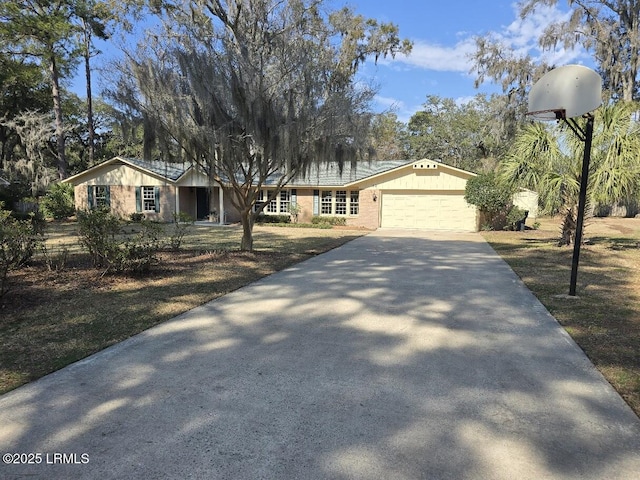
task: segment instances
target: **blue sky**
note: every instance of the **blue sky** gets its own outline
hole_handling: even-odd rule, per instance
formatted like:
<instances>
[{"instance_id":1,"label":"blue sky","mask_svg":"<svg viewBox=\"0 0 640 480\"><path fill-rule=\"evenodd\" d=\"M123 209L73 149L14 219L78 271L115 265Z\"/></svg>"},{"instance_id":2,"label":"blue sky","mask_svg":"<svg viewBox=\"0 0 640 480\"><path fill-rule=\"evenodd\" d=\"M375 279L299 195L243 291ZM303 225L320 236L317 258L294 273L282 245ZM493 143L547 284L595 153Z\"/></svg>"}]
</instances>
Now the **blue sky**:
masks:
<instances>
[{"instance_id":1,"label":"blue sky","mask_svg":"<svg viewBox=\"0 0 640 480\"><path fill-rule=\"evenodd\" d=\"M507 50L528 53L534 58L544 57L558 66L573 63L589 64L589 60L583 51L565 51L560 48L553 52L541 53L537 47L536 42L543 28L553 21L568 17L566 2L560 1L558 7L546 7L536 12L534 16L526 21L519 20L517 3L513 0L349 0L332 0L331 6L338 8L346 3L364 16L398 25L401 37L414 41L413 52L408 56L399 55L394 59L381 59L376 65L372 60L366 63L361 71L362 77L376 85L379 90L372 106L375 111L393 110L402 121L408 121L412 114L421 109L428 95L435 95L463 102L480 93L491 93L500 91L496 85L488 83L474 89L474 77L469 72L471 65L467 55L475 51L474 37L490 34L502 42ZM72 87L79 95L84 96L84 84L80 73L79 78ZM96 92L100 87L100 75L97 71Z\"/></svg>"},{"instance_id":2,"label":"blue sky","mask_svg":"<svg viewBox=\"0 0 640 480\"><path fill-rule=\"evenodd\" d=\"M537 47L537 39L545 26L554 21L569 18L565 2L558 2L560 8L542 8L530 19L523 21L519 19L517 4L512 0L446 0L442 1L424 0L355 0L350 3L360 14L382 21L393 22L399 26L401 37L414 41L413 53L407 57L400 56L382 61L377 65L370 63L363 69L363 74L374 81L380 89L373 106L377 112L391 107L402 121L406 121L423 105L428 95L435 95L463 102L479 93L499 92L498 86L488 83L474 89L474 77L469 72L471 64L466 56L475 50L474 37L490 34L503 42L507 50L529 53L533 58L543 57L558 66L573 63L589 63L586 53L580 50L566 51L559 47L553 52L541 52Z\"/></svg>"}]
</instances>

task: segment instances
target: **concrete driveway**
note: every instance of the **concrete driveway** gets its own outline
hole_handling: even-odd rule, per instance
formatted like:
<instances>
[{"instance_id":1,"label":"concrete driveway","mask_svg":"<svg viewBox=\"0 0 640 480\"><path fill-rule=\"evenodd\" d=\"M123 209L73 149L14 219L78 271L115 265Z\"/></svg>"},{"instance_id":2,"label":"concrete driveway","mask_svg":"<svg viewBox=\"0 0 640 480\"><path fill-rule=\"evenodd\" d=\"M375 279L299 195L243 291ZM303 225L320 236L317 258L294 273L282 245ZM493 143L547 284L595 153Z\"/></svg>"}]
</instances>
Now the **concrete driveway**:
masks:
<instances>
[{"instance_id":1,"label":"concrete driveway","mask_svg":"<svg viewBox=\"0 0 640 480\"><path fill-rule=\"evenodd\" d=\"M637 479L640 473L640 422L563 330L479 235L386 231L382 230L257 282L0 398L0 453L34 454L8 460L41 462L33 465L0 465L0 478L167 479Z\"/></svg>"}]
</instances>

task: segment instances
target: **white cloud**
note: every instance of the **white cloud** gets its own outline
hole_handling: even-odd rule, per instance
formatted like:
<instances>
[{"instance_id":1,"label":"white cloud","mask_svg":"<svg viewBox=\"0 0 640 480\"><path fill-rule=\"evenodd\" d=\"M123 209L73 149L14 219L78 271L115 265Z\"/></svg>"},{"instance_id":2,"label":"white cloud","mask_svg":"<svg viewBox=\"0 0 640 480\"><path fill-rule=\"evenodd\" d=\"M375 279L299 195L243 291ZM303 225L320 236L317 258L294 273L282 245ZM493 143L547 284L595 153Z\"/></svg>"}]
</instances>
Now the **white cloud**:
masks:
<instances>
[{"instance_id":1,"label":"white cloud","mask_svg":"<svg viewBox=\"0 0 640 480\"><path fill-rule=\"evenodd\" d=\"M414 40L413 48L410 55L397 55L395 59L386 61L389 63L396 62L428 70L460 72L467 72L471 66L468 57L474 50L475 46L473 39L469 38L459 42L453 46L446 46L435 44L430 44L422 40Z\"/></svg>"},{"instance_id":2,"label":"white cloud","mask_svg":"<svg viewBox=\"0 0 640 480\"><path fill-rule=\"evenodd\" d=\"M542 35L547 26L553 23L568 21L571 12L564 12L558 9L557 6L548 6L542 5L524 19L518 17L505 30L504 35L509 41L510 45L515 48L521 47L530 48L537 45L537 41Z\"/></svg>"},{"instance_id":3,"label":"white cloud","mask_svg":"<svg viewBox=\"0 0 640 480\"><path fill-rule=\"evenodd\" d=\"M477 96L473 95L471 96L467 96L459 97L454 99L455 103L459 106L462 106L470 103L474 101L476 97Z\"/></svg>"},{"instance_id":4,"label":"white cloud","mask_svg":"<svg viewBox=\"0 0 640 480\"><path fill-rule=\"evenodd\" d=\"M581 57L585 56L584 50L580 47L568 50L559 45L555 48L550 50L542 50L538 43L545 30L550 24L567 21L572 13L568 11L562 11L556 5L552 6L542 5L524 19L518 17L502 31L490 33L492 37L504 45L505 49L511 50L515 55L520 56L530 55L536 62L545 62L552 65L561 65L576 61ZM518 11L514 9L516 16Z\"/></svg>"},{"instance_id":5,"label":"white cloud","mask_svg":"<svg viewBox=\"0 0 640 480\"><path fill-rule=\"evenodd\" d=\"M550 64L560 65L576 61L581 57L585 57L585 53L581 48L567 50L559 46L555 49L550 51L542 51L537 42L549 24L568 20L570 12L562 11L556 6L541 6L525 19L518 18L517 5L513 4L514 14L517 18L510 24L497 31L487 32L489 36L503 44L505 49L518 56L530 55L534 60L545 61ZM457 72L468 73L473 65L469 57L474 53L476 48L474 36L471 32L460 32L459 36L460 40L454 45L450 46L433 43L420 39L414 39L414 46L410 55L398 55L393 59L388 58L380 62L388 65L393 64L401 64L420 69L444 72Z\"/></svg>"}]
</instances>

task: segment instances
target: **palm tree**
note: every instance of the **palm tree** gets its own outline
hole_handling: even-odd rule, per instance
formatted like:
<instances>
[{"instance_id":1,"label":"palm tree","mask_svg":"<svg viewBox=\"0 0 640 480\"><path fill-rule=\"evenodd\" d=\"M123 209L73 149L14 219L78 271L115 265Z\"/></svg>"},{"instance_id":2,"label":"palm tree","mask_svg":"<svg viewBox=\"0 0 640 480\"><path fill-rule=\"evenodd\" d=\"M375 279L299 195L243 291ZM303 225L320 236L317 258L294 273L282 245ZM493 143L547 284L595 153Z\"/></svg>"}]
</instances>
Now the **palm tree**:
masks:
<instances>
[{"instance_id":1,"label":"palm tree","mask_svg":"<svg viewBox=\"0 0 640 480\"><path fill-rule=\"evenodd\" d=\"M538 192L542 212L549 214L564 214L561 244L570 244L574 237L584 144L565 124L551 125L537 122L528 125L518 134L510 151L500 167L500 178L509 185L526 187ZM611 205L623 202L637 201L639 197L640 177L640 125L637 119L640 106L637 102L619 102L601 107L597 111L592 146L587 199L592 205L601 204Z\"/></svg>"},{"instance_id":2,"label":"palm tree","mask_svg":"<svg viewBox=\"0 0 640 480\"><path fill-rule=\"evenodd\" d=\"M602 204L613 204L638 200L640 193L640 125L638 117L640 106L639 102L621 102L615 105L602 108L598 120L599 125L594 135L594 142L592 150L593 167L590 171L593 201Z\"/></svg>"}]
</instances>

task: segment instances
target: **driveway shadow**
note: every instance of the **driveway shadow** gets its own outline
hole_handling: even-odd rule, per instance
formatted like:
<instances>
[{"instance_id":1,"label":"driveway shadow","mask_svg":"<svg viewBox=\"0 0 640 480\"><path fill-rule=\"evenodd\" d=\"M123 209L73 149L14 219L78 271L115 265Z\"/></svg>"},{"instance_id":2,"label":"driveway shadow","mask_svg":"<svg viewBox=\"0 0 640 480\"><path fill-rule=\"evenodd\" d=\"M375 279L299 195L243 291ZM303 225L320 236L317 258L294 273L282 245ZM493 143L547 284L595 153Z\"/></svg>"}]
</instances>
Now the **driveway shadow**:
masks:
<instances>
[{"instance_id":1,"label":"driveway shadow","mask_svg":"<svg viewBox=\"0 0 640 480\"><path fill-rule=\"evenodd\" d=\"M591 365L581 351L502 260L478 235L378 231L243 288L0 398L0 446L3 452L88 453L88 464L1 465L2 478L112 478L445 479L574 479L630 478L640 470L640 421Z\"/></svg>"}]
</instances>

